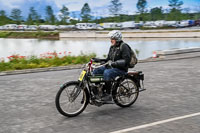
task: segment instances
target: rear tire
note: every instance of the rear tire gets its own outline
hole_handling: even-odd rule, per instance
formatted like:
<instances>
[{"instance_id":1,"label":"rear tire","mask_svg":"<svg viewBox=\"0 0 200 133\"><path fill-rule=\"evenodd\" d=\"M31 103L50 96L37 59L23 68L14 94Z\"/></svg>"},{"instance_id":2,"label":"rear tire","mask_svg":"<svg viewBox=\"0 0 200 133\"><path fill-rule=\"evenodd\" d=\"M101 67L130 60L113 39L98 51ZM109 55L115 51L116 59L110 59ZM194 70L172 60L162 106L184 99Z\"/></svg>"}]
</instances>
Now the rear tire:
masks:
<instances>
[{"instance_id":1,"label":"rear tire","mask_svg":"<svg viewBox=\"0 0 200 133\"><path fill-rule=\"evenodd\" d=\"M121 107L128 107L135 103L138 97L139 93L139 89L136 84L135 81L129 78L124 79L122 82L120 82L113 92L113 99L116 104Z\"/></svg>"},{"instance_id":2,"label":"rear tire","mask_svg":"<svg viewBox=\"0 0 200 133\"><path fill-rule=\"evenodd\" d=\"M79 82L77 81L72 81L67 83L66 83L61 87L56 96L55 101L56 107L59 113L60 113L65 116L69 117L73 117L78 115L83 112L86 107L88 104L88 99L89 99L87 90L86 89L78 88L79 84ZM78 94L78 96L74 96L77 94ZM73 98L76 97L75 99Z\"/></svg>"}]
</instances>

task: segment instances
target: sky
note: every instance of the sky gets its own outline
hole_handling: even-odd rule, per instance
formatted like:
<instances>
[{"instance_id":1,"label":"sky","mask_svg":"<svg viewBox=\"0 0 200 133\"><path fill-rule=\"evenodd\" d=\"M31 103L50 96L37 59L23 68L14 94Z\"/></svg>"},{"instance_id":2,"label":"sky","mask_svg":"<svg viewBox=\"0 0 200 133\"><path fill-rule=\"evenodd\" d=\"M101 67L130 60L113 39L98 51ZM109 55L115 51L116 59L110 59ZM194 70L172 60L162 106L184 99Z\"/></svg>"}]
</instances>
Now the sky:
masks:
<instances>
[{"instance_id":1,"label":"sky","mask_svg":"<svg viewBox=\"0 0 200 133\"><path fill-rule=\"evenodd\" d=\"M59 11L62 7L64 5L69 8L70 12L80 13L81 8L83 7L84 3L88 3L91 9L93 17L94 16L108 16L109 14L108 6L110 5L110 0L0 0L0 10L5 10L8 16L9 15L10 15L11 10L14 8L18 8L23 11L22 12L22 16L27 16L29 11L29 9L32 5L38 11L41 16L45 16L45 7L50 4L53 8L55 14L58 15ZM137 11L136 4L139 0L120 0L123 6L122 10L124 10L122 12L126 14L135 14ZM149 9L162 6L165 9L169 9L168 4L169 4L168 0L147 0L147 8ZM196 8L200 8L200 0L182 0L184 3L182 7L183 8L190 8L191 13L192 12L196 11Z\"/></svg>"}]
</instances>

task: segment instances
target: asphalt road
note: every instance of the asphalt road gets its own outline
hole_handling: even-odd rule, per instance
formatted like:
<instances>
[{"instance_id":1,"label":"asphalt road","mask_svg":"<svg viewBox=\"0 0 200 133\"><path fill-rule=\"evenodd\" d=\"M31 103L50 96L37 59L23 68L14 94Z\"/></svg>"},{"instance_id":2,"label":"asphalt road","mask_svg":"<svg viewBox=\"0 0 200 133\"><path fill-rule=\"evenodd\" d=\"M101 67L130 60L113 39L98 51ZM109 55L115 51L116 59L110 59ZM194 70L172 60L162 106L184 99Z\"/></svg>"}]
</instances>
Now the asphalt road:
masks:
<instances>
[{"instance_id":1,"label":"asphalt road","mask_svg":"<svg viewBox=\"0 0 200 133\"><path fill-rule=\"evenodd\" d=\"M161 121L192 114L200 112L200 58L193 58L189 59L176 60L142 63L138 64L135 69L144 71L145 77L145 88L148 89L140 94L138 99L134 105L128 108L121 108L114 104L97 107L89 105L83 113L76 117L72 118L66 118L58 113L55 107L55 96L61 84L67 81L76 80L79 74L80 70L76 69L74 70L56 71L36 73L22 74L16 75L0 76L0 133L80 133L104 133L116 131L120 131L123 129L131 128L135 129L128 132L139 133L200 133L200 115L197 115L163 123ZM132 128L135 127L139 127L141 126L144 128ZM154 123L158 121L158 125Z\"/></svg>"}]
</instances>

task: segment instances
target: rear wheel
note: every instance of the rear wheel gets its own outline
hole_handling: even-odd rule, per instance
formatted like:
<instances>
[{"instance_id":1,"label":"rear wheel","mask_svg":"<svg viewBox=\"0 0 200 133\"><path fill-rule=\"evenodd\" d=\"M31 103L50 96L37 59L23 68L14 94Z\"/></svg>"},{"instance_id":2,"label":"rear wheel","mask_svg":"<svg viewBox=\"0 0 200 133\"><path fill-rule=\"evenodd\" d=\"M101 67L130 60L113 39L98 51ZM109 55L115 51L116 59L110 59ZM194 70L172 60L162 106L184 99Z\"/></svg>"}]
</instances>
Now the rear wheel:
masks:
<instances>
[{"instance_id":1,"label":"rear wheel","mask_svg":"<svg viewBox=\"0 0 200 133\"><path fill-rule=\"evenodd\" d=\"M79 87L79 82L77 81L73 81L65 84L61 87L56 96L56 97L55 101L57 110L63 115L66 116L71 117L76 116L83 112L86 107L88 103L88 97L87 92L86 90Z\"/></svg>"},{"instance_id":2,"label":"rear wheel","mask_svg":"<svg viewBox=\"0 0 200 133\"><path fill-rule=\"evenodd\" d=\"M114 101L118 106L123 107L128 107L132 105L137 100L139 93L139 89L136 84L132 79L127 78L125 79L120 83L119 84L116 88L113 93L113 97Z\"/></svg>"}]
</instances>

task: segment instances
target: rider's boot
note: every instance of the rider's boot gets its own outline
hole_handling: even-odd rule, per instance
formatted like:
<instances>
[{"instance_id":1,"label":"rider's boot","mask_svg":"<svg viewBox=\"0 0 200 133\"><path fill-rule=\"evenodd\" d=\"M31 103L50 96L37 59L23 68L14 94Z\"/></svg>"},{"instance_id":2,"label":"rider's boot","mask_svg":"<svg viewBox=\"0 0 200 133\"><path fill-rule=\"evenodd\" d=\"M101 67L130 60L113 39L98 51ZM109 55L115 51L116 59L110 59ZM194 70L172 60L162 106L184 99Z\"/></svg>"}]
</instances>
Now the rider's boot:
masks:
<instances>
[{"instance_id":1,"label":"rider's boot","mask_svg":"<svg viewBox=\"0 0 200 133\"><path fill-rule=\"evenodd\" d=\"M98 91L96 86L92 86L91 88L94 95L98 95Z\"/></svg>"},{"instance_id":2,"label":"rider's boot","mask_svg":"<svg viewBox=\"0 0 200 133\"><path fill-rule=\"evenodd\" d=\"M106 90L106 94L105 92L102 98L102 101L112 101L111 90L111 82L107 81L106 83L105 81L104 89Z\"/></svg>"}]
</instances>

